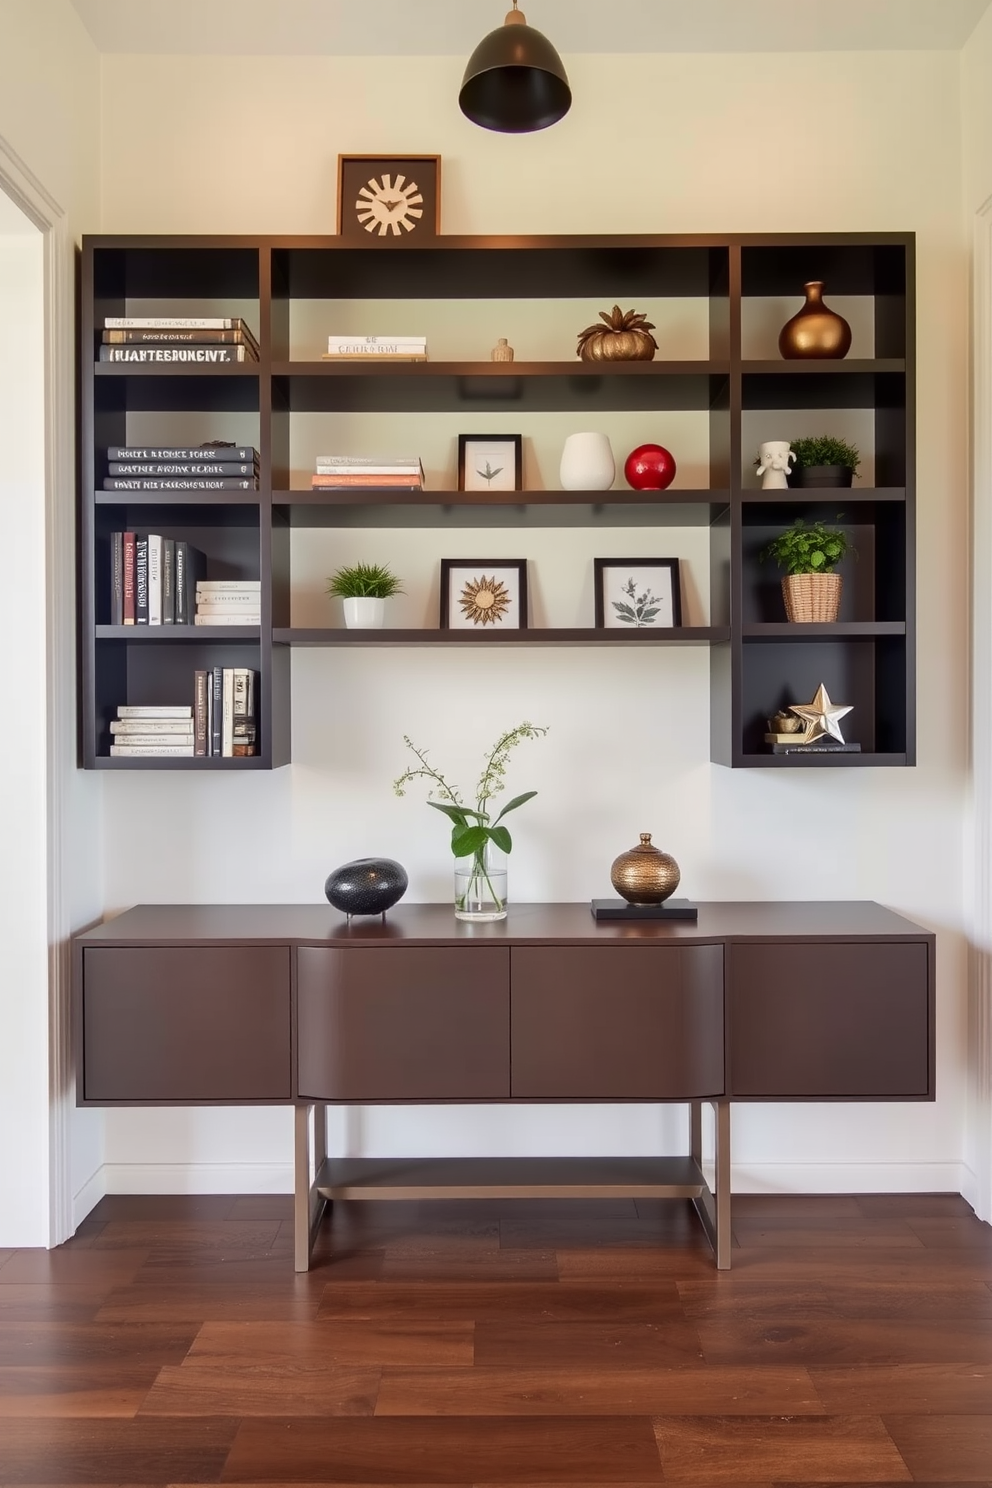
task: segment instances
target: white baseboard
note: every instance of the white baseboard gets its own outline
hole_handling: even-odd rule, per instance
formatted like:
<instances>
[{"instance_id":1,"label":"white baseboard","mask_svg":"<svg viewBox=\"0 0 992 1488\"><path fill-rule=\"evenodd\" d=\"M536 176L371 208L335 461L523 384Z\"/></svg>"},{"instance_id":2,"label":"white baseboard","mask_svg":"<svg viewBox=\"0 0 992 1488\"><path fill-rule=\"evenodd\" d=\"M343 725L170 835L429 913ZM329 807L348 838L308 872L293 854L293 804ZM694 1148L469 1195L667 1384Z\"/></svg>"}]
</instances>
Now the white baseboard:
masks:
<instances>
[{"instance_id":1,"label":"white baseboard","mask_svg":"<svg viewBox=\"0 0 992 1488\"><path fill-rule=\"evenodd\" d=\"M294 1175L292 1162L281 1163L123 1164L105 1164L101 1170L106 1194L226 1194L293 1193Z\"/></svg>"},{"instance_id":2,"label":"white baseboard","mask_svg":"<svg viewBox=\"0 0 992 1488\"><path fill-rule=\"evenodd\" d=\"M72 1196L72 1217L73 1233L105 1194L105 1166L100 1166L91 1176L78 1192Z\"/></svg>"}]
</instances>

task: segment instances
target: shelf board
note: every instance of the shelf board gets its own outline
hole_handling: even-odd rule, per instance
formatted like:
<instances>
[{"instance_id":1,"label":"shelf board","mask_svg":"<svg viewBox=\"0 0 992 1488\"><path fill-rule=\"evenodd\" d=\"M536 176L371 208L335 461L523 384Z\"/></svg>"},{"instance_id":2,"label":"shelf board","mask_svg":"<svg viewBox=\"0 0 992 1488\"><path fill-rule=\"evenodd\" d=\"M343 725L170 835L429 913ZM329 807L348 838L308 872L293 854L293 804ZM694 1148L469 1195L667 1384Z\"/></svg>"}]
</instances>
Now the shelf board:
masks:
<instances>
[{"instance_id":1,"label":"shelf board","mask_svg":"<svg viewBox=\"0 0 992 1488\"><path fill-rule=\"evenodd\" d=\"M237 377L259 377L261 362L242 363L235 362L216 365L195 363L156 363L140 364L109 362L94 362L94 374L98 377L192 377L196 378Z\"/></svg>"},{"instance_id":2,"label":"shelf board","mask_svg":"<svg viewBox=\"0 0 992 1488\"><path fill-rule=\"evenodd\" d=\"M730 640L729 627L674 627L666 629L649 628L627 632L616 629L582 628L531 629L484 632L455 629L399 629L277 628L273 629L273 641L277 644L315 647L344 646L520 645L564 646L705 644Z\"/></svg>"},{"instance_id":3,"label":"shelf board","mask_svg":"<svg viewBox=\"0 0 992 1488\"><path fill-rule=\"evenodd\" d=\"M707 1189L701 1168L690 1157L620 1158L552 1157L526 1158L363 1159L325 1159L315 1178L315 1187L328 1199L522 1198L527 1197L582 1198L634 1197L697 1198Z\"/></svg>"},{"instance_id":4,"label":"shelf board","mask_svg":"<svg viewBox=\"0 0 992 1488\"><path fill-rule=\"evenodd\" d=\"M905 373L907 364L904 358L847 359L812 358L791 360L742 360L741 367L743 375L781 376L821 374L847 376L863 374Z\"/></svg>"},{"instance_id":5,"label":"shelf board","mask_svg":"<svg viewBox=\"0 0 992 1488\"><path fill-rule=\"evenodd\" d=\"M846 621L826 623L785 622L744 624L742 634L745 640L763 641L795 640L799 642L821 639L827 640L899 636L906 636L906 622L886 621Z\"/></svg>"},{"instance_id":6,"label":"shelf board","mask_svg":"<svg viewBox=\"0 0 992 1488\"><path fill-rule=\"evenodd\" d=\"M909 762L906 753L881 753L863 752L859 753L824 753L785 756L762 753L745 754L734 761L735 766L766 768L883 767L906 767Z\"/></svg>"},{"instance_id":7,"label":"shelf board","mask_svg":"<svg viewBox=\"0 0 992 1488\"><path fill-rule=\"evenodd\" d=\"M906 503L906 488L901 486L884 487L792 487L785 489L748 489L741 492L741 499L745 506L755 504L769 505L807 503L834 504L839 501L846 503L874 503L879 502Z\"/></svg>"},{"instance_id":8,"label":"shelf board","mask_svg":"<svg viewBox=\"0 0 992 1488\"><path fill-rule=\"evenodd\" d=\"M258 625L207 626L173 625L148 626L97 625L94 632L97 640L111 640L147 643L185 641L259 641L262 632Z\"/></svg>"},{"instance_id":9,"label":"shelf board","mask_svg":"<svg viewBox=\"0 0 992 1488\"><path fill-rule=\"evenodd\" d=\"M158 491L106 491L101 489L94 493L94 505L133 506L151 506L182 505L200 508L206 505L215 506L245 506L258 507L263 499L260 491L234 491L228 490L194 491L170 490Z\"/></svg>"},{"instance_id":10,"label":"shelf board","mask_svg":"<svg viewBox=\"0 0 992 1488\"><path fill-rule=\"evenodd\" d=\"M586 492L532 491L483 493L433 490L419 491L338 491L304 489L273 491L272 502L292 527L448 527L455 523L464 527L581 526L709 526L730 504L729 490L671 489L659 493L619 490Z\"/></svg>"},{"instance_id":11,"label":"shelf board","mask_svg":"<svg viewBox=\"0 0 992 1488\"><path fill-rule=\"evenodd\" d=\"M726 359L627 361L585 361L577 358L562 361L504 362L480 361L441 361L411 362L356 359L272 362L272 376L379 377L386 375L415 379L445 377L500 379L555 377L655 377L729 375L731 363Z\"/></svg>"},{"instance_id":12,"label":"shelf board","mask_svg":"<svg viewBox=\"0 0 992 1488\"><path fill-rule=\"evenodd\" d=\"M95 768L101 770L126 770L170 769L191 771L254 770L272 769L261 755L243 757L123 757L97 756L93 763Z\"/></svg>"}]
</instances>

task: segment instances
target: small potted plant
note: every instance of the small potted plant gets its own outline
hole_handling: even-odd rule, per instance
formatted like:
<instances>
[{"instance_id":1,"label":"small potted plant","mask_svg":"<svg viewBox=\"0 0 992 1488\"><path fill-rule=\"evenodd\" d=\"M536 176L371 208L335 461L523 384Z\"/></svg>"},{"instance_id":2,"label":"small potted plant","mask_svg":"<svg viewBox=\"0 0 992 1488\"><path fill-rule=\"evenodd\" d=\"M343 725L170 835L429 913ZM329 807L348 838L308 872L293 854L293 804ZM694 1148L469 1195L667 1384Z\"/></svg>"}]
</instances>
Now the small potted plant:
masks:
<instances>
[{"instance_id":1,"label":"small potted plant","mask_svg":"<svg viewBox=\"0 0 992 1488\"><path fill-rule=\"evenodd\" d=\"M830 527L820 521L808 523L798 517L793 524L770 543L760 554L761 561L770 556L786 572L781 582L787 618L791 622L808 623L837 621L843 577L834 571L836 565L851 548L847 533L842 528Z\"/></svg>"},{"instance_id":2,"label":"small potted plant","mask_svg":"<svg viewBox=\"0 0 992 1488\"><path fill-rule=\"evenodd\" d=\"M796 458L795 468L790 474L790 484L806 487L849 487L860 466L860 455L856 446L831 436L793 439L790 446Z\"/></svg>"},{"instance_id":3,"label":"small potted plant","mask_svg":"<svg viewBox=\"0 0 992 1488\"><path fill-rule=\"evenodd\" d=\"M386 599L403 592L398 578L387 568L377 564L360 563L340 568L326 583L329 596L342 598L346 628L381 628L383 624Z\"/></svg>"}]
</instances>

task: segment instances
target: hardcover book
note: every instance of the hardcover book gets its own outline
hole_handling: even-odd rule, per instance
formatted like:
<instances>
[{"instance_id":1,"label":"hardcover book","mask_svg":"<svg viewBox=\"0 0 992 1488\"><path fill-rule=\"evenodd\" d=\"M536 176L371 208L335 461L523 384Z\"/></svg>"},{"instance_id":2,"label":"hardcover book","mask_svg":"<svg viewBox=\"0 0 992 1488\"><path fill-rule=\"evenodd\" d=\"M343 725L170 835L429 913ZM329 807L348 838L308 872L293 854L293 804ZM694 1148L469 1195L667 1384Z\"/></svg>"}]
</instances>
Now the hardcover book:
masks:
<instances>
[{"instance_id":1,"label":"hardcover book","mask_svg":"<svg viewBox=\"0 0 992 1488\"><path fill-rule=\"evenodd\" d=\"M217 445L196 447L128 447L110 446L107 451L108 461L149 461L252 462L257 464L259 459L258 453L254 448L231 445Z\"/></svg>"},{"instance_id":2,"label":"hardcover book","mask_svg":"<svg viewBox=\"0 0 992 1488\"><path fill-rule=\"evenodd\" d=\"M127 346L123 347L100 345L99 362L136 364L173 364L222 365L256 360L244 344L233 346L204 346L200 345L180 346Z\"/></svg>"}]
</instances>

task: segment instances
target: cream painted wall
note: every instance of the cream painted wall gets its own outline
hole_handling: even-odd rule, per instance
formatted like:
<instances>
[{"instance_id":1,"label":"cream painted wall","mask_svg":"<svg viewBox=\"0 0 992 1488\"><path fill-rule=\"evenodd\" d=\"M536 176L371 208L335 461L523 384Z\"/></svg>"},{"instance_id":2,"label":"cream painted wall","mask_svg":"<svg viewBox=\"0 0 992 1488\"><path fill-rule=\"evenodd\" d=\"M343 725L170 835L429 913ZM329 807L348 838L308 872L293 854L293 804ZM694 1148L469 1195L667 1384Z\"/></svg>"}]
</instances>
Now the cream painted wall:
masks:
<instances>
[{"instance_id":1,"label":"cream painted wall","mask_svg":"<svg viewBox=\"0 0 992 1488\"><path fill-rule=\"evenodd\" d=\"M607 891L609 861L647 828L681 861L685 890L695 898L875 898L939 932L938 1099L935 1105L737 1109L734 1118L736 1184L787 1189L957 1188L962 1181L965 958L961 862L966 773L966 415L967 253L961 218L959 58L953 54L876 53L817 58L830 82L819 96L808 59L719 56L566 58L576 101L570 117L546 134L512 139L469 126L455 108L460 60L260 58L103 58L103 231L325 233L333 230L337 151L442 152L444 230L469 233L916 230L919 250L920 766L912 771L730 772L707 762L707 653L679 648L624 652L301 651L294 658L294 766L269 776L118 775L106 780L106 905L112 912L138 900L319 901L326 871L352 856L384 852L409 866L412 901L448 897L450 868L443 831L418 799L394 800L389 783L403 766L404 731L467 781L495 730L524 718L552 725L549 738L522 748L509 784L541 792L519 817L510 891L518 900L583 899ZM663 1109L369 1110L335 1116L332 1139L349 1152L651 1151L682 1136L682 1114ZM289 1179L286 1113L252 1112L244 1128L227 1113L146 1111L108 1114L107 1183L114 1188L279 1186ZM438 532L437 553L452 556L508 548L503 535ZM540 567L553 577L587 546L564 532ZM404 537L371 534L364 553L403 556ZM678 544L687 534L637 532L646 550ZM341 547L320 552L327 571Z\"/></svg>"}]
</instances>

